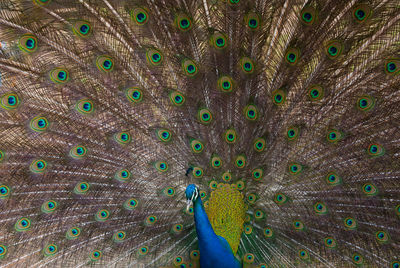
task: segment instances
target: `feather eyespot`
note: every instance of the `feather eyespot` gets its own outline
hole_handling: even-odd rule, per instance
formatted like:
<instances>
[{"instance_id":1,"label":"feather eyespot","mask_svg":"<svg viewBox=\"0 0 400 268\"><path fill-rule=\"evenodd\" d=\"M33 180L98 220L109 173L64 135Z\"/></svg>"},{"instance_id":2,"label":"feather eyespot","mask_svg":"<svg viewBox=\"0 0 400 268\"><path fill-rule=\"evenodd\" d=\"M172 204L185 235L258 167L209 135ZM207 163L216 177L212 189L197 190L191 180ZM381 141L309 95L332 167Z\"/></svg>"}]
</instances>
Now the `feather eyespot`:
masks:
<instances>
[{"instance_id":1,"label":"feather eyespot","mask_svg":"<svg viewBox=\"0 0 400 268\"><path fill-rule=\"evenodd\" d=\"M38 46L37 45L38 42L36 36L35 36L31 34L25 34L21 36L19 40L18 47L22 50L29 53L35 52Z\"/></svg>"},{"instance_id":2,"label":"feather eyespot","mask_svg":"<svg viewBox=\"0 0 400 268\"><path fill-rule=\"evenodd\" d=\"M131 19L136 22L137 25L141 26L147 23L149 18L148 11L143 8L138 7L134 9L133 9L130 14L131 15Z\"/></svg>"},{"instance_id":3,"label":"feather eyespot","mask_svg":"<svg viewBox=\"0 0 400 268\"><path fill-rule=\"evenodd\" d=\"M48 245L43 249L43 253L45 257L47 257L52 256L56 254L58 250L58 246L54 244L50 244Z\"/></svg>"}]
</instances>

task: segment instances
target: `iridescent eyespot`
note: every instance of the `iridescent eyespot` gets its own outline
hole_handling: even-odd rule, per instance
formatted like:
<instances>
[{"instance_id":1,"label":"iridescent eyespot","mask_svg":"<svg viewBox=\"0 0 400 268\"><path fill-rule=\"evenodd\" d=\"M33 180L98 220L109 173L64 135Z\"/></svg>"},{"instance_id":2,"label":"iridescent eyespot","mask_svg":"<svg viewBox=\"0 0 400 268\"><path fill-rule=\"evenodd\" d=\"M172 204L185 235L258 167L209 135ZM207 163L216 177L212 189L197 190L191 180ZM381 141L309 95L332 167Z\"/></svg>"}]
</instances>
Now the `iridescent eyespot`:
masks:
<instances>
[{"instance_id":1,"label":"iridescent eyespot","mask_svg":"<svg viewBox=\"0 0 400 268\"><path fill-rule=\"evenodd\" d=\"M190 139L190 143L191 149L193 153L201 153L203 151L204 147L203 143L199 140L195 139Z\"/></svg>"},{"instance_id":2,"label":"iridescent eyespot","mask_svg":"<svg viewBox=\"0 0 400 268\"><path fill-rule=\"evenodd\" d=\"M244 227L244 231L246 235L250 235L252 233L253 229L254 228L250 225L245 225Z\"/></svg>"},{"instance_id":3,"label":"iridescent eyespot","mask_svg":"<svg viewBox=\"0 0 400 268\"><path fill-rule=\"evenodd\" d=\"M286 134L287 134L288 141L289 140L291 141L294 140L298 137L299 133L299 128L298 128L294 126L293 127L289 127L289 129L288 129Z\"/></svg>"},{"instance_id":4,"label":"iridescent eyespot","mask_svg":"<svg viewBox=\"0 0 400 268\"><path fill-rule=\"evenodd\" d=\"M238 155L235 160L235 166L238 168L244 168L246 165L246 159L245 155L241 154L242 155Z\"/></svg>"},{"instance_id":5,"label":"iridescent eyespot","mask_svg":"<svg viewBox=\"0 0 400 268\"><path fill-rule=\"evenodd\" d=\"M164 172L168 171L168 167L169 168L167 163L164 161L157 161L154 165L155 168L160 172Z\"/></svg>"},{"instance_id":6,"label":"iridescent eyespot","mask_svg":"<svg viewBox=\"0 0 400 268\"><path fill-rule=\"evenodd\" d=\"M298 251L298 254L301 260L306 261L308 261L310 258L308 251L304 249L302 249Z\"/></svg>"},{"instance_id":7,"label":"iridescent eyespot","mask_svg":"<svg viewBox=\"0 0 400 268\"><path fill-rule=\"evenodd\" d=\"M303 231L305 227L304 226L303 222L300 221L300 220L297 220L293 221L293 228L297 231Z\"/></svg>"},{"instance_id":8,"label":"iridescent eyespot","mask_svg":"<svg viewBox=\"0 0 400 268\"><path fill-rule=\"evenodd\" d=\"M182 13L175 17L175 24L179 30L183 31L184 32L190 30L192 27L192 22L191 18L190 18L186 15Z\"/></svg>"},{"instance_id":9,"label":"iridescent eyespot","mask_svg":"<svg viewBox=\"0 0 400 268\"><path fill-rule=\"evenodd\" d=\"M159 50L155 49L150 49L146 51L146 58L149 63L154 66L159 66L161 64L163 60L163 56Z\"/></svg>"},{"instance_id":10,"label":"iridescent eyespot","mask_svg":"<svg viewBox=\"0 0 400 268\"><path fill-rule=\"evenodd\" d=\"M102 256L102 252L100 250L96 250L94 251L89 254L90 260L94 262L95 261L99 260Z\"/></svg>"},{"instance_id":11,"label":"iridescent eyespot","mask_svg":"<svg viewBox=\"0 0 400 268\"><path fill-rule=\"evenodd\" d=\"M321 100L324 96L324 90L322 86L318 85L313 85L309 87L308 92L308 96L311 101L317 101Z\"/></svg>"},{"instance_id":12,"label":"iridescent eyespot","mask_svg":"<svg viewBox=\"0 0 400 268\"><path fill-rule=\"evenodd\" d=\"M80 37L86 37L90 35L92 29L90 23L87 21L77 21L71 26L73 26L72 29L74 33Z\"/></svg>"},{"instance_id":13,"label":"iridescent eyespot","mask_svg":"<svg viewBox=\"0 0 400 268\"><path fill-rule=\"evenodd\" d=\"M124 208L128 210L133 210L137 207L139 203L137 199L133 198L129 198L131 199L126 200L123 205Z\"/></svg>"},{"instance_id":14,"label":"iridescent eyespot","mask_svg":"<svg viewBox=\"0 0 400 268\"><path fill-rule=\"evenodd\" d=\"M4 185L0 185L0 199L4 199L8 197L9 197L10 193L10 191L9 187L3 184Z\"/></svg>"},{"instance_id":15,"label":"iridescent eyespot","mask_svg":"<svg viewBox=\"0 0 400 268\"><path fill-rule=\"evenodd\" d=\"M353 230L357 228L357 223L355 219L351 217L348 217L344 219L344 225L347 230Z\"/></svg>"},{"instance_id":16,"label":"iridescent eyespot","mask_svg":"<svg viewBox=\"0 0 400 268\"><path fill-rule=\"evenodd\" d=\"M199 167L193 167L192 173L195 178L202 178L203 176L203 169Z\"/></svg>"},{"instance_id":17,"label":"iridescent eyespot","mask_svg":"<svg viewBox=\"0 0 400 268\"><path fill-rule=\"evenodd\" d=\"M293 66L297 64L300 56L300 50L296 48L289 48L286 53L285 56L285 60L288 64Z\"/></svg>"},{"instance_id":18,"label":"iridescent eyespot","mask_svg":"<svg viewBox=\"0 0 400 268\"><path fill-rule=\"evenodd\" d=\"M286 99L286 93L281 89L276 89L278 90L274 90L271 94L273 103L278 106L283 105L285 103Z\"/></svg>"},{"instance_id":19,"label":"iridescent eyespot","mask_svg":"<svg viewBox=\"0 0 400 268\"><path fill-rule=\"evenodd\" d=\"M94 110L94 106L92 101L87 99L81 99L83 100L78 101L75 106L76 110L80 113L85 115L93 113Z\"/></svg>"},{"instance_id":20,"label":"iridescent eyespot","mask_svg":"<svg viewBox=\"0 0 400 268\"><path fill-rule=\"evenodd\" d=\"M354 253L352 256L352 260L355 265L360 266L363 264L364 260L363 256L358 253Z\"/></svg>"},{"instance_id":21,"label":"iridescent eyespot","mask_svg":"<svg viewBox=\"0 0 400 268\"><path fill-rule=\"evenodd\" d=\"M305 6L302 10L300 14L300 20L303 24L308 25L313 25L315 22L317 18L317 13L316 9L310 6Z\"/></svg>"},{"instance_id":22,"label":"iridescent eyespot","mask_svg":"<svg viewBox=\"0 0 400 268\"><path fill-rule=\"evenodd\" d=\"M15 223L14 227L17 232L21 232L29 230L31 225L31 221L27 218L26 217L22 217Z\"/></svg>"},{"instance_id":23,"label":"iridescent eyespot","mask_svg":"<svg viewBox=\"0 0 400 268\"><path fill-rule=\"evenodd\" d=\"M244 107L244 114L247 120L252 121L253 121L257 120L258 116L258 111L257 107L253 104L249 104Z\"/></svg>"},{"instance_id":24,"label":"iridescent eyespot","mask_svg":"<svg viewBox=\"0 0 400 268\"><path fill-rule=\"evenodd\" d=\"M25 34L21 36L19 40L18 47L22 50L29 53L34 52L37 48L37 37L31 34Z\"/></svg>"},{"instance_id":25,"label":"iridescent eyespot","mask_svg":"<svg viewBox=\"0 0 400 268\"><path fill-rule=\"evenodd\" d=\"M217 49L223 49L227 47L228 43L226 36L224 34L217 32L211 36L211 37L210 41L213 46Z\"/></svg>"},{"instance_id":26,"label":"iridescent eyespot","mask_svg":"<svg viewBox=\"0 0 400 268\"><path fill-rule=\"evenodd\" d=\"M43 253L45 257L48 257L56 254L58 250L58 249L57 245L53 244L51 244L47 245L43 250Z\"/></svg>"},{"instance_id":27,"label":"iridescent eyespot","mask_svg":"<svg viewBox=\"0 0 400 268\"><path fill-rule=\"evenodd\" d=\"M288 198L285 194L281 193L276 193L274 196L274 201L277 205L281 205L285 204L288 200Z\"/></svg>"},{"instance_id":28,"label":"iridescent eyespot","mask_svg":"<svg viewBox=\"0 0 400 268\"><path fill-rule=\"evenodd\" d=\"M50 79L55 83L59 84L67 82L69 79L69 74L67 70L62 68L56 68L52 70L51 70L49 74L50 75Z\"/></svg>"},{"instance_id":29,"label":"iridescent eyespot","mask_svg":"<svg viewBox=\"0 0 400 268\"><path fill-rule=\"evenodd\" d=\"M227 171L223 173L221 177L222 177L222 180L226 182L230 182L232 178L232 174L228 171Z\"/></svg>"},{"instance_id":30,"label":"iridescent eyespot","mask_svg":"<svg viewBox=\"0 0 400 268\"><path fill-rule=\"evenodd\" d=\"M131 87L127 89L125 94L128 100L132 103L137 103L141 102L143 98L143 94L141 89L137 87Z\"/></svg>"},{"instance_id":31,"label":"iridescent eyespot","mask_svg":"<svg viewBox=\"0 0 400 268\"><path fill-rule=\"evenodd\" d=\"M400 261L396 260L395 260L391 262L391 268L400 268Z\"/></svg>"},{"instance_id":32,"label":"iridescent eyespot","mask_svg":"<svg viewBox=\"0 0 400 268\"><path fill-rule=\"evenodd\" d=\"M55 211L58 206L58 203L53 200L49 200L45 202L44 202L41 207L41 211L44 213L49 214Z\"/></svg>"},{"instance_id":33,"label":"iridescent eyespot","mask_svg":"<svg viewBox=\"0 0 400 268\"><path fill-rule=\"evenodd\" d=\"M266 227L265 229L264 227L264 232L263 232L265 237L268 238L272 238L274 235L274 233L272 229L268 227Z\"/></svg>"},{"instance_id":34,"label":"iridescent eyespot","mask_svg":"<svg viewBox=\"0 0 400 268\"><path fill-rule=\"evenodd\" d=\"M331 40L333 41L329 41L325 46L325 51L327 55L330 59L335 59L340 56L343 50L343 44L341 41L335 40Z\"/></svg>"},{"instance_id":35,"label":"iridescent eyespot","mask_svg":"<svg viewBox=\"0 0 400 268\"><path fill-rule=\"evenodd\" d=\"M130 179L131 175L131 172L130 171L126 169L122 169L122 170L117 171L114 176L115 179L121 182L126 182Z\"/></svg>"},{"instance_id":36,"label":"iridescent eyespot","mask_svg":"<svg viewBox=\"0 0 400 268\"><path fill-rule=\"evenodd\" d=\"M400 71L400 60L398 59L389 59L385 61L385 72L390 75L398 74Z\"/></svg>"},{"instance_id":37,"label":"iridescent eyespot","mask_svg":"<svg viewBox=\"0 0 400 268\"><path fill-rule=\"evenodd\" d=\"M134 9L133 9L130 14L131 15L131 19L137 23L135 24L142 25L143 25L147 23L149 17L148 13L145 9L138 7Z\"/></svg>"},{"instance_id":38,"label":"iridescent eyespot","mask_svg":"<svg viewBox=\"0 0 400 268\"><path fill-rule=\"evenodd\" d=\"M250 253L245 253L243 257L243 262L250 264L254 262L255 258L254 254Z\"/></svg>"},{"instance_id":39,"label":"iridescent eyespot","mask_svg":"<svg viewBox=\"0 0 400 268\"><path fill-rule=\"evenodd\" d=\"M192 60L188 59L186 59L182 61L182 68L185 74L190 77L194 77L198 72L198 68L196 63Z\"/></svg>"},{"instance_id":40,"label":"iridescent eyespot","mask_svg":"<svg viewBox=\"0 0 400 268\"><path fill-rule=\"evenodd\" d=\"M250 28L252 30L257 30L259 28L260 24L260 18L257 13L251 12L247 14L244 19L245 21L246 26Z\"/></svg>"},{"instance_id":41,"label":"iridescent eyespot","mask_svg":"<svg viewBox=\"0 0 400 268\"><path fill-rule=\"evenodd\" d=\"M205 108L201 108L203 109L199 109L198 114L198 118L201 124L207 125L211 123L213 118L211 113L209 109Z\"/></svg>"},{"instance_id":42,"label":"iridescent eyespot","mask_svg":"<svg viewBox=\"0 0 400 268\"><path fill-rule=\"evenodd\" d=\"M333 130L328 131L326 138L328 142L335 143L336 143L342 139L342 133L339 131L335 129L331 129Z\"/></svg>"},{"instance_id":43,"label":"iridescent eyespot","mask_svg":"<svg viewBox=\"0 0 400 268\"><path fill-rule=\"evenodd\" d=\"M81 183L77 183L73 190L75 194L86 194L88 191L90 187L90 185L86 182L79 182Z\"/></svg>"},{"instance_id":44,"label":"iridescent eyespot","mask_svg":"<svg viewBox=\"0 0 400 268\"><path fill-rule=\"evenodd\" d=\"M332 237L328 237L324 239L324 243L327 248L335 248L337 245L336 240Z\"/></svg>"},{"instance_id":45,"label":"iridescent eyespot","mask_svg":"<svg viewBox=\"0 0 400 268\"><path fill-rule=\"evenodd\" d=\"M400 216L400 204L398 205L397 205L395 209L395 214L396 212L397 216ZM0 194L1 192L1 186L0 188ZM1 195L0 197L1 199Z\"/></svg>"},{"instance_id":46,"label":"iridescent eyespot","mask_svg":"<svg viewBox=\"0 0 400 268\"><path fill-rule=\"evenodd\" d=\"M177 91L172 91L171 93L170 91L169 97L172 104L179 107L180 106L182 106L185 102L185 98L183 94L181 92Z\"/></svg>"},{"instance_id":47,"label":"iridescent eyespot","mask_svg":"<svg viewBox=\"0 0 400 268\"><path fill-rule=\"evenodd\" d=\"M147 254L149 250L150 249L146 246L142 247L138 249L138 254L141 256L147 255Z\"/></svg>"},{"instance_id":48,"label":"iridescent eyespot","mask_svg":"<svg viewBox=\"0 0 400 268\"><path fill-rule=\"evenodd\" d=\"M20 102L18 95L17 95L13 93L7 93L3 95L2 95L0 104L2 108L6 109L7 110L11 110L15 109L19 106Z\"/></svg>"},{"instance_id":49,"label":"iridescent eyespot","mask_svg":"<svg viewBox=\"0 0 400 268\"><path fill-rule=\"evenodd\" d=\"M265 213L260 209L258 209L254 211L254 216L255 220L260 220L265 218Z\"/></svg>"},{"instance_id":50,"label":"iridescent eyespot","mask_svg":"<svg viewBox=\"0 0 400 268\"><path fill-rule=\"evenodd\" d=\"M96 60L96 65L99 70L106 73L112 71L114 67L114 62L112 58L108 56L104 55L100 56L98 56Z\"/></svg>"},{"instance_id":51,"label":"iridescent eyespot","mask_svg":"<svg viewBox=\"0 0 400 268\"><path fill-rule=\"evenodd\" d=\"M384 244L388 242L389 242L390 238L389 234L387 232L380 230L375 233L376 238L378 242Z\"/></svg>"},{"instance_id":52,"label":"iridescent eyespot","mask_svg":"<svg viewBox=\"0 0 400 268\"><path fill-rule=\"evenodd\" d=\"M102 209L98 211L97 212L95 215L95 220L99 222L104 222L109 218L110 214L110 212L109 211L105 209Z\"/></svg>"},{"instance_id":53,"label":"iridescent eyespot","mask_svg":"<svg viewBox=\"0 0 400 268\"><path fill-rule=\"evenodd\" d=\"M7 247L3 245L0 245L0 259L2 259L6 256L7 252Z\"/></svg>"},{"instance_id":54,"label":"iridescent eyespot","mask_svg":"<svg viewBox=\"0 0 400 268\"><path fill-rule=\"evenodd\" d=\"M66 233L66 237L68 240L72 240L78 238L81 232L80 228L76 227L73 227L69 229Z\"/></svg>"},{"instance_id":55,"label":"iridescent eyespot","mask_svg":"<svg viewBox=\"0 0 400 268\"><path fill-rule=\"evenodd\" d=\"M266 142L265 138L261 137L256 139L255 139L253 143L253 147L256 152L263 152L265 150L266 146Z\"/></svg>"},{"instance_id":56,"label":"iridescent eyespot","mask_svg":"<svg viewBox=\"0 0 400 268\"><path fill-rule=\"evenodd\" d=\"M34 3L40 6L43 6L48 4L52 1L50 0L34 0Z\"/></svg>"},{"instance_id":57,"label":"iridescent eyespot","mask_svg":"<svg viewBox=\"0 0 400 268\"><path fill-rule=\"evenodd\" d=\"M289 168L289 173L292 175L297 175L301 172L303 168L302 165L301 165L297 163L293 163L289 165L288 170Z\"/></svg>"},{"instance_id":58,"label":"iridescent eyespot","mask_svg":"<svg viewBox=\"0 0 400 268\"><path fill-rule=\"evenodd\" d=\"M374 185L370 183L366 183L362 186L362 190L365 195L370 196L376 196L378 194L378 190L375 185Z\"/></svg>"},{"instance_id":59,"label":"iridescent eyespot","mask_svg":"<svg viewBox=\"0 0 400 268\"><path fill-rule=\"evenodd\" d=\"M172 197L175 195L175 191L174 187L167 187L163 189L163 193L165 196Z\"/></svg>"},{"instance_id":60,"label":"iridescent eyespot","mask_svg":"<svg viewBox=\"0 0 400 268\"><path fill-rule=\"evenodd\" d=\"M181 224L174 224L171 228L171 232L175 234L178 234L182 232L183 230L183 225Z\"/></svg>"},{"instance_id":61,"label":"iridescent eyespot","mask_svg":"<svg viewBox=\"0 0 400 268\"><path fill-rule=\"evenodd\" d=\"M244 181L240 180L236 182L236 190L237 188L240 192L241 191L245 189L245 185Z\"/></svg>"},{"instance_id":62,"label":"iridescent eyespot","mask_svg":"<svg viewBox=\"0 0 400 268\"><path fill-rule=\"evenodd\" d=\"M327 214L328 211L326 205L324 203L320 202L316 202L313 207L316 214L318 215L322 215Z\"/></svg>"},{"instance_id":63,"label":"iridescent eyespot","mask_svg":"<svg viewBox=\"0 0 400 268\"><path fill-rule=\"evenodd\" d=\"M145 225L150 226L154 225L157 221L157 217L153 215L149 215L151 216L146 217L145 221Z\"/></svg>"},{"instance_id":64,"label":"iridescent eyespot","mask_svg":"<svg viewBox=\"0 0 400 268\"><path fill-rule=\"evenodd\" d=\"M183 263L183 257L179 256L175 256L174 261L173 260L175 267L177 267L181 264Z\"/></svg>"},{"instance_id":65,"label":"iridescent eyespot","mask_svg":"<svg viewBox=\"0 0 400 268\"><path fill-rule=\"evenodd\" d=\"M114 232L113 238L112 238L114 242L119 243L123 242L124 241L126 237L126 233L123 231L119 231L115 233Z\"/></svg>"},{"instance_id":66,"label":"iridescent eyespot","mask_svg":"<svg viewBox=\"0 0 400 268\"><path fill-rule=\"evenodd\" d=\"M371 15L372 14L372 10L368 5L364 4L359 4L354 7L352 14L356 22L361 23L365 22Z\"/></svg>"},{"instance_id":67,"label":"iridescent eyespot","mask_svg":"<svg viewBox=\"0 0 400 268\"><path fill-rule=\"evenodd\" d=\"M227 143L230 144L234 144L236 142L237 138L237 134L235 130L236 129L231 128L231 129L226 130L224 134L224 138Z\"/></svg>"},{"instance_id":68,"label":"iridescent eyespot","mask_svg":"<svg viewBox=\"0 0 400 268\"><path fill-rule=\"evenodd\" d=\"M255 168L257 169L253 169L252 172L252 178L256 181L260 181L263 177L264 172L262 168Z\"/></svg>"},{"instance_id":69,"label":"iridescent eyespot","mask_svg":"<svg viewBox=\"0 0 400 268\"><path fill-rule=\"evenodd\" d=\"M5 156L4 152L0 150L0 162L2 162L4 160Z\"/></svg>"},{"instance_id":70,"label":"iridescent eyespot","mask_svg":"<svg viewBox=\"0 0 400 268\"><path fill-rule=\"evenodd\" d=\"M251 193L247 195L247 201L251 204L253 204L257 201L258 197L256 194L252 193Z\"/></svg>"},{"instance_id":71,"label":"iridescent eyespot","mask_svg":"<svg viewBox=\"0 0 400 268\"><path fill-rule=\"evenodd\" d=\"M44 132L47 128L49 124L47 119L45 117L41 116L36 116L38 117L34 117L30 122L30 127L33 131L40 132Z\"/></svg>"},{"instance_id":72,"label":"iridescent eyespot","mask_svg":"<svg viewBox=\"0 0 400 268\"><path fill-rule=\"evenodd\" d=\"M228 76L221 76L218 80L217 82L218 88L221 91L225 93L228 93L233 91L234 86L232 78Z\"/></svg>"},{"instance_id":73,"label":"iridescent eyespot","mask_svg":"<svg viewBox=\"0 0 400 268\"><path fill-rule=\"evenodd\" d=\"M119 144L124 145L129 144L131 141L131 137L130 133L126 132L121 132L114 134L114 138Z\"/></svg>"},{"instance_id":74,"label":"iridescent eyespot","mask_svg":"<svg viewBox=\"0 0 400 268\"><path fill-rule=\"evenodd\" d=\"M172 137L171 133L172 132L167 129L158 129L157 128L156 133L158 140L163 141L161 142L168 143L170 140L171 142L171 137Z\"/></svg>"},{"instance_id":75,"label":"iridescent eyespot","mask_svg":"<svg viewBox=\"0 0 400 268\"><path fill-rule=\"evenodd\" d=\"M357 101L357 108L362 111L368 111L372 109L375 105L375 99L370 96L361 96L363 97L359 97Z\"/></svg>"},{"instance_id":76,"label":"iridescent eyespot","mask_svg":"<svg viewBox=\"0 0 400 268\"><path fill-rule=\"evenodd\" d=\"M260 263L257 267L258 268L269 268L266 266L268 265L264 263Z\"/></svg>"},{"instance_id":77,"label":"iridescent eyespot","mask_svg":"<svg viewBox=\"0 0 400 268\"><path fill-rule=\"evenodd\" d=\"M252 74L254 71L254 65L253 61L249 58L248 57L244 57L240 59L239 64L241 68L242 71L246 74Z\"/></svg>"},{"instance_id":78,"label":"iridescent eyespot","mask_svg":"<svg viewBox=\"0 0 400 268\"><path fill-rule=\"evenodd\" d=\"M239 4L240 0L228 0L228 4L229 4L233 6Z\"/></svg>"},{"instance_id":79,"label":"iridescent eyespot","mask_svg":"<svg viewBox=\"0 0 400 268\"><path fill-rule=\"evenodd\" d=\"M184 213L190 216L193 216L194 215L194 211L193 206L190 206L188 210L184 209ZM207 200L204 204L205 208L207 203L207 202Z\"/></svg>"},{"instance_id":80,"label":"iridescent eyespot","mask_svg":"<svg viewBox=\"0 0 400 268\"><path fill-rule=\"evenodd\" d=\"M221 158L219 156L215 155L213 157L212 155L211 162L211 166L216 169L220 168L221 167L223 163Z\"/></svg>"},{"instance_id":81,"label":"iridescent eyespot","mask_svg":"<svg viewBox=\"0 0 400 268\"><path fill-rule=\"evenodd\" d=\"M367 153L372 156L375 157L381 156L384 155L385 152L384 147L379 144L373 143L368 146Z\"/></svg>"},{"instance_id":82,"label":"iridescent eyespot","mask_svg":"<svg viewBox=\"0 0 400 268\"><path fill-rule=\"evenodd\" d=\"M213 190L217 189L217 183L214 179L213 181L210 181L209 186L211 190Z\"/></svg>"},{"instance_id":83,"label":"iridescent eyespot","mask_svg":"<svg viewBox=\"0 0 400 268\"><path fill-rule=\"evenodd\" d=\"M47 162L44 160L40 159L38 160L33 160L31 164L30 165L30 171L37 174L41 174L46 170L47 166Z\"/></svg>"},{"instance_id":84,"label":"iridescent eyespot","mask_svg":"<svg viewBox=\"0 0 400 268\"><path fill-rule=\"evenodd\" d=\"M330 174L329 172L325 178L325 181L329 184L327 185L335 186L341 184L341 179L339 175L334 172L330 172Z\"/></svg>"},{"instance_id":85,"label":"iridescent eyespot","mask_svg":"<svg viewBox=\"0 0 400 268\"><path fill-rule=\"evenodd\" d=\"M72 158L77 159L81 159L85 157L87 153L87 148L81 145L77 145L72 148L71 149L69 154Z\"/></svg>"},{"instance_id":86,"label":"iridescent eyespot","mask_svg":"<svg viewBox=\"0 0 400 268\"><path fill-rule=\"evenodd\" d=\"M205 191L201 190L200 192L200 196L201 200L205 200L206 196L207 198L207 193Z\"/></svg>"},{"instance_id":87,"label":"iridescent eyespot","mask_svg":"<svg viewBox=\"0 0 400 268\"><path fill-rule=\"evenodd\" d=\"M192 250L190 253L190 259L194 261L199 260L200 258L200 254L199 250Z\"/></svg>"}]
</instances>

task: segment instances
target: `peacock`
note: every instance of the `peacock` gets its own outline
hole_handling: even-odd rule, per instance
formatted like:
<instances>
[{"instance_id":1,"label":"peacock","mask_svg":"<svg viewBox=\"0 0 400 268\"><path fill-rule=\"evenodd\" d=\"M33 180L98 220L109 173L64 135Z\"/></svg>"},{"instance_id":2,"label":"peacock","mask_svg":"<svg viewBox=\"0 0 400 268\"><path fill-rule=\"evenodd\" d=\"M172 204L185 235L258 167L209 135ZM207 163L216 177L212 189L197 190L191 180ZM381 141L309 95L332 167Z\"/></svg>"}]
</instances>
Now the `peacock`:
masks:
<instances>
[{"instance_id":1,"label":"peacock","mask_svg":"<svg viewBox=\"0 0 400 268\"><path fill-rule=\"evenodd\" d=\"M151 267L174 268L359 267L400 268L400 0L1 0L0 5L0 267Z\"/></svg>"}]
</instances>

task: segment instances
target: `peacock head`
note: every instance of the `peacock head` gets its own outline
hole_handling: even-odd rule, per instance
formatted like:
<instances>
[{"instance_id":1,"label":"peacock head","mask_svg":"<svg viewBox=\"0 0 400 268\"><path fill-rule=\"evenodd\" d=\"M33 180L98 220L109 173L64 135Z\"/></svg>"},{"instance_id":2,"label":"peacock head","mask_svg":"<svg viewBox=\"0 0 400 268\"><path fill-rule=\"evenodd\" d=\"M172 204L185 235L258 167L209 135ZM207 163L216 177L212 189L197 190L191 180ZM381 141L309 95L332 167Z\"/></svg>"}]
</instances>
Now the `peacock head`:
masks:
<instances>
[{"instance_id":1,"label":"peacock head","mask_svg":"<svg viewBox=\"0 0 400 268\"><path fill-rule=\"evenodd\" d=\"M187 202L187 210L188 210L191 204L196 201L199 196L199 189L195 184L191 184L189 185L188 185L185 191Z\"/></svg>"}]
</instances>

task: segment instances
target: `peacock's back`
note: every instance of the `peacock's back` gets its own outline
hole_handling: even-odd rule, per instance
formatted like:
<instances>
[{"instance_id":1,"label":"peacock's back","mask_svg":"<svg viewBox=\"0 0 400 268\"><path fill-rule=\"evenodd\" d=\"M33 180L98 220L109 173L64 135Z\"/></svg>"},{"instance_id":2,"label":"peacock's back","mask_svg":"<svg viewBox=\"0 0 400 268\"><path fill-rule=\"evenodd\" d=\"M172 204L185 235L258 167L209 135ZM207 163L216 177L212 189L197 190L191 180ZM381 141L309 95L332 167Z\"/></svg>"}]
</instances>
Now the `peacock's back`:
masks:
<instances>
[{"instance_id":1,"label":"peacock's back","mask_svg":"<svg viewBox=\"0 0 400 268\"><path fill-rule=\"evenodd\" d=\"M193 208L186 210L184 190L191 182L200 186L200 194L216 233L225 237L245 267L345 267L358 266L399 268L400 252L400 111L400 6L398 0L337 1L275 0L131 0L127 1L105 0L2 0L0 7L0 267L81 267L97 265L108 267L199 267L198 241L193 220ZM228 194L220 196L218 191L225 188ZM233 203L228 209L217 205Z\"/></svg>"}]
</instances>

